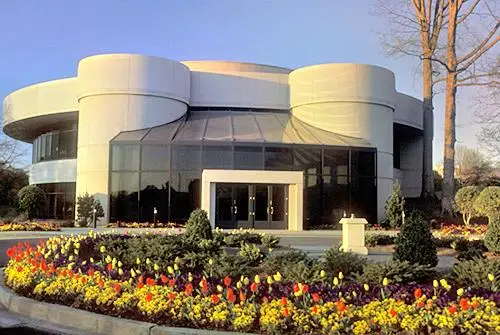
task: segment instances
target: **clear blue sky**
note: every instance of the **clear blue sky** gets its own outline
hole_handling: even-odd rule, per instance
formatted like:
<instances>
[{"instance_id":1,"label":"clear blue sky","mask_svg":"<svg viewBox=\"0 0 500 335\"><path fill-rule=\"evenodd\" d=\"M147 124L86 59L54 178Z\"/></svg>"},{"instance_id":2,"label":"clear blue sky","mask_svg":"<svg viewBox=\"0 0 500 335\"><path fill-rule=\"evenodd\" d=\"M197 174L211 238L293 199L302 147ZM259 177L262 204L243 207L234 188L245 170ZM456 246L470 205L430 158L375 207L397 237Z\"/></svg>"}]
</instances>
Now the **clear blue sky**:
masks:
<instances>
[{"instance_id":1,"label":"clear blue sky","mask_svg":"<svg viewBox=\"0 0 500 335\"><path fill-rule=\"evenodd\" d=\"M353 62L379 65L395 71L397 90L421 98L419 75L415 72L416 60L409 58L396 59L385 56L376 32L381 29L381 22L371 13L374 0L343 1L339 0L169 0L96 0L75 1L59 0L0 0L0 38L2 45L0 56L0 100L14 90L33 83L76 75L78 60L92 54L121 52L146 54L180 60L211 59L256 62L294 68L317 63L336 62ZM434 161L442 161L443 141L443 95L437 96ZM458 143L476 146L475 135L476 127L470 125L470 117L460 118L461 109L459 104L458 133ZM467 128L461 128L460 124L468 124ZM469 107L465 102L464 109Z\"/></svg>"}]
</instances>

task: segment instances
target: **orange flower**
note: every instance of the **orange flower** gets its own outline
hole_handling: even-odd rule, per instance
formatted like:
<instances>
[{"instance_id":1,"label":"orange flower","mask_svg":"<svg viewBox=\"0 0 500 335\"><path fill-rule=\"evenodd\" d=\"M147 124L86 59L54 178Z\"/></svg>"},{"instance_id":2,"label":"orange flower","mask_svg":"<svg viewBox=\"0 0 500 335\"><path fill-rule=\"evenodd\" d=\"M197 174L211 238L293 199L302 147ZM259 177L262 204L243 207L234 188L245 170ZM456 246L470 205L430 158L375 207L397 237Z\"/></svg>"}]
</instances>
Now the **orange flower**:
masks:
<instances>
[{"instance_id":1,"label":"orange flower","mask_svg":"<svg viewBox=\"0 0 500 335\"><path fill-rule=\"evenodd\" d=\"M307 293L309 289L308 285L306 284L305 283L302 287L302 291L303 293Z\"/></svg>"},{"instance_id":2,"label":"orange flower","mask_svg":"<svg viewBox=\"0 0 500 335\"><path fill-rule=\"evenodd\" d=\"M227 275L224 279L224 284L227 288L231 283L231 277L230 279Z\"/></svg>"},{"instance_id":3,"label":"orange flower","mask_svg":"<svg viewBox=\"0 0 500 335\"><path fill-rule=\"evenodd\" d=\"M422 290L419 288L418 288L414 291L414 295L416 299L419 299L422 295Z\"/></svg>"},{"instance_id":4,"label":"orange flower","mask_svg":"<svg viewBox=\"0 0 500 335\"><path fill-rule=\"evenodd\" d=\"M64 277L67 275L67 271L66 270L62 270L60 274L63 278Z\"/></svg>"},{"instance_id":5,"label":"orange flower","mask_svg":"<svg viewBox=\"0 0 500 335\"><path fill-rule=\"evenodd\" d=\"M282 306L286 306L287 304L287 298L286 297L282 297L281 300L281 304Z\"/></svg>"},{"instance_id":6,"label":"orange flower","mask_svg":"<svg viewBox=\"0 0 500 335\"><path fill-rule=\"evenodd\" d=\"M345 311L347 307L343 301L340 300L336 302L336 306L338 311L342 313L343 312Z\"/></svg>"},{"instance_id":7,"label":"orange flower","mask_svg":"<svg viewBox=\"0 0 500 335\"><path fill-rule=\"evenodd\" d=\"M149 302L150 301L152 300L152 294L149 292L147 292L145 298L145 300Z\"/></svg>"},{"instance_id":8,"label":"orange flower","mask_svg":"<svg viewBox=\"0 0 500 335\"><path fill-rule=\"evenodd\" d=\"M193 285L190 283L188 283L185 288L185 293L188 297L189 296L192 294L193 289Z\"/></svg>"},{"instance_id":9,"label":"orange flower","mask_svg":"<svg viewBox=\"0 0 500 335\"><path fill-rule=\"evenodd\" d=\"M448 307L448 311L450 314L454 314L455 313L457 309L455 305L451 305L453 306Z\"/></svg>"},{"instance_id":10,"label":"orange flower","mask_svg":"<svg viewBox=\"0 0 500 335\"><path fill-rule=\"evenodd\" d=\"M396 317L397 316L397 312L393 309L390 309L389 313L392 317Z\"/></svg>"},{"instance_id":11,"label":"orange flower","mask_svg":"<svg viewBox=\"0 0 500 335\"><path fill-rule=\"evenodd\" d=\"M167 276L166 276L162 274L160 277L162 283L165 284L169 281L168 280Z\"/></svg>"},{"instance_id":12,"label":"orange flower","mask_svg":"<svg viewBox=\"0 0 500 335\"><path fill-rule=\"evenodd\" d=\"M13 248L9 248L7 251L7 255L9 258L13 258L15 256L15 252Z\"/></svg>"},{"instance_id":13,"label":"orange flower","mask_svg":"<svg viewBox=\"0 0 500 335\"><path fill-rule=\"evenodd\" d=\"M204 279L202 279L201 282L201 290L203 294L206 294L208 292L208 288L207 281Z\"/></svg>"},{"instance_id":14,"label":"orange flower","mask_svg":"<svg viewBox=\"0 0 500 335\"><path fill-rule=\"evenodd\" d=\"M239 298L241 302L244 302L246 299L246 295L243 293L245 292L239 291Z\"/></svg>"},{"instance_id":15,"label":"orange flower","mask_svg":"<svg viewBox=\"0 0 500 335\"><path fill-rule=\"evenodd\" d=\"M234 303L236 300L236 296L235 296L233 291L230 287L229 289L228 287L227 298L231 303Z\"/></svg>"},{"instance_id":16,"label":"orange flower","mask_svg":"<svg viewBox=\"0 0 500 335\"><path fill-rule=\"evenodd\" d=\"M173 287L175 284L176 280L174 279L170 279L168 283L169 288L170 287Z\"/></svg>"},{"instance_id":17,"label":"orange flower","mask_svg":"<svg viewBox=\"0 0 500 335\"><path fill-rule=\"evenodd\" d=\"M463 298L461 298L460 301L460 305L462 309L463 310L465 311L469 309L470 307L469 303L468 303L467 299Z\"/></svg>"},{"instance_id":18,"label":"orange flower","mask_svg":"<svg viewBox=\"0 0 500 335\"><path fill-rule=\"evenodd\" d=\"M85 285L86 281L87 281L86 277L82 277L81 279L81 283Z\"/></svg>"},{"instance_id":19,"label":"orange flower","mask_svg":"<svg viewBox=\"0 0 500 335\"><path fill-rule=\"evenodd\" d=\"M480 304L479 303L477 300L474 300L472 304L472 307L475 308L479 307Z\"/></svg>"},{"instance_id":20,"label":"orange flower","mask_svg":"<svg viewBox=\"0 0 500 335\"><path fill-rule=\"evenodd\" d=\"M175 293L171 292L168 294L168 298L171 302L172 301L175 299Z\"/></svg>"},{"instance_id":21,"label":"orange flower","mask_svg":"<svg viewBox=\"0 0 500 335\"><path fill-rule=\"evenodd\" d=\"M316 302L316 303L320 301L320 297L318 293L313 293L312 296L313 301Z\"/></svg>"},{"instance_id":22,"label":"orange flower","mask_svg":"<svg viewBox=\"0 0 500 335\"><path fill-rule=\"evenodd\" d=\"M114 287L114 289L116 293L120 293L121 289L121 286L119 284L115 284Z\"/></svg>"},{"instance_id":23,"label":"orange flower","mask_svg":"<svg viewBox=\"0 0 500 335\"><path fill-rule=\"evenodd\" d=\"M417 305L419 308L423 308L424 307L424 303L421 301L419 301Z\"/></svg>"},{"instance_id":24,"label":"orange flower","mask_svg":"<svg viewBox=\"0 0 500 335\"><path fill-rule=\"evenodd\" d=\"M254 294L258 289L258 285L254 282L253 282L250 287L250 289Z\"/></svg>"},{"instance_id":25,"label":"orange flower","mask_svg":"<svg viewBox=\"0 0 500 335\"><path fill-rule=\"evenodd\" d=\"M318 314L318 306L316 305L314 305L312 311L314 314Z\"/></svg>"},{"instance_id":26,"label":"orange flower","mask_svg":"<svg viewBox=\"0 0 500 335\"><path fill-rule=\"evenodd\" d=\"M288 308L284 308L283 313L284 316L287 317L289 316L289 312Z\"/></svg>"},{"instance_id":27,"label":"orange flower","mask_svg":"<svg viewBox=\"0 0 500 335\"><path fill-rule=\"evenodd\" d=\"M137 288L139 289L143 288L144 284L140 281L139 283L138 281Z\"/></svg>"},{"instance_id":28,"label":"orange flower","mask_svg":"<svg viewBox=\"0 0 500 335\"><path fill-rule=\"evenodd\" d=\"M215 304L218 304L219 300L220 300L217 294L213 294L211 298L212 298L212 302Z\"/></svg>"},{"instance_id":29,"label":"orange flower","mask_svg":"<svg viewBox=\"0 0 500 335\"><path fill-rule=\"evenodd\" d=\"M102 288L104 286L104 282L102 278L100 278L98 282L98 286Z\"/></svg>"},{"instance_id":30,"label":"orange flower","mask_svg":"<svg viewBox=\"0 0 500 335\"><path fill-rule=\"evenodd\" d=\"M87 271L88 276L93 277L94 275L94 270L95 269L91 268Z\"/></svg>"},{"instance_id":31,"label":"orange flower","mask_svg":"<svg viewBox=\"0 0 500 335\"><path fill-rule=\"evenodd\" d=\"M296 282L296 284L294 284L293 289L294 292L299 292L300 290L299 286Z\"/></svg>"},{"instance_id":32,"label":"orange flower","mask_svg":"<svg viewBox=\"0 0 500 335\"><path fill-rule=\"evenodd\" d=\"M141 283L143 283L143 276L141 276L143 275L139 276L138 281Z\"/></svg>"},{"instance_id":33,"label":"orange flower","mask_svg":"<svg viewBox=\"0 0 500 335\"><path fill-rule=\"evenodd\" d=\"M146 281L146 285L151 286L152 286L156 285L156 281L152 278L147 278Z\"/></svg>"},{"instance_id":34,"label":"orange flower","mask_svg":"<svg viewBox=\"0 0 500 335\"><path fill-rule=\"evenodd\" d=\"M18 272L22 272L23 271L23 267L22 266L18 266L17 269Z\"/></svg>"},{"instance_id":35,"label":"orange flower","mask_svg":"<svg viewBox=\"0 0 500 335\"><path fill-rule=\"evenodd\" d=\"M107 264L107 269L108 271L112 271L113 270L113 266L112 263L108 263L110 264Z\"/></svg>"}]
</instances>

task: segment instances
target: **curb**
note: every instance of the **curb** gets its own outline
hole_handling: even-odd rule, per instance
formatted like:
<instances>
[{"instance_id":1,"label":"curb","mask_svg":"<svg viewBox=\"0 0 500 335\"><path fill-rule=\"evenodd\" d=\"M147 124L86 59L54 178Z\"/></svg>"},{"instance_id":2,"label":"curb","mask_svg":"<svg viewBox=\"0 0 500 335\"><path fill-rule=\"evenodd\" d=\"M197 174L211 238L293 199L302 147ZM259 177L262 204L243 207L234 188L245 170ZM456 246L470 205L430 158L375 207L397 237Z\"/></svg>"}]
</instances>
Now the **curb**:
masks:
<instances>
[{"instance_id":1,"label":"curb","mask_svg":"<svg viewBox=\"0 0 500 335\"><path fill-rule=\"evenodd\" d=\"M5 286L3 268L0 272L0 304L10 311L19 314L32 318L49 322L61 326L92 333L116 335L246 335L243 333L197 329L159 326L155 324L99 314L62 305L52 304L38 301L18 295Z\"/></svg>"}]
</instances>

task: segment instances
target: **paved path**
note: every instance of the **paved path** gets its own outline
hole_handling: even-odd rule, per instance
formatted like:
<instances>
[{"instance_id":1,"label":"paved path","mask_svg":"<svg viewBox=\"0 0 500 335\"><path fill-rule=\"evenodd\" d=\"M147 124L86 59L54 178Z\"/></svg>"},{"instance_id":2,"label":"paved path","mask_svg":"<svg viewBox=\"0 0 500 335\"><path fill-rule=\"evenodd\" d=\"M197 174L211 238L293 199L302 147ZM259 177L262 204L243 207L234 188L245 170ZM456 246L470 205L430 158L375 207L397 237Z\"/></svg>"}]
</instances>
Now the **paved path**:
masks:
<instances>
[{"instance_id":1,"label":"paved path","mask_svg":"<svg viewBox=\"0 0 500 335\"><path fill-rule=\"evenodd\" d=\"M4 306L0 305L0 335L6 334L25 335L35 335L33 334L42 335L74 335L87 334L92 335L92 333L85 332L80 330L64 327L45 321L31 318L13 313L7 310Z\"/></svg>"}]
</instances>

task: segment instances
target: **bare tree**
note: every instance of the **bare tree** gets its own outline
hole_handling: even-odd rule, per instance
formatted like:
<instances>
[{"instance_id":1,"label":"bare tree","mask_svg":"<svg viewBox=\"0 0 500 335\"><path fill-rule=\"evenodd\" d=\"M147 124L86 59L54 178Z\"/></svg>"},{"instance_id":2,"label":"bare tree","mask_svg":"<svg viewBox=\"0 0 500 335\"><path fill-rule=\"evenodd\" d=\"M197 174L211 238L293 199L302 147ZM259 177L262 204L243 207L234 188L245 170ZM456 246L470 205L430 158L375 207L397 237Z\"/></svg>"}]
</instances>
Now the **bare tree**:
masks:
<instances>
[{"instance_id":1,"label":"bare tree","mask_svg":"<svg viewBox=\"0 0 500 335\"><path fill-rule=\"evenodd\" d=\"M23 163L23 158L26 154L26 150L18 141L8 138L4 135L0 135L0 169L11 167L18 165Z\"/></svg>"},{"instance_id":2,"label":"bare tree","mask_svg":"<svg viewBox=\"0 0 500 335\"><path fill-rule=\"evenodd\" d=\"M487 150L490 156L500 162L500 84L491 83L484 91L479 93L475 100L476 110L476 118L479 124L483 127L477 137L480 146Z\"/></svg>"},{"instance_id":3,"label":"bare tree","mask_svg":"<svg viewBox=\"0 0 500 335\"><path fill-rule=\"evenodd\" d=\"M455 158L456 177L462 185L477 185L479 184L488 178L493 170L493 164L484 154L477 149L470 148L465 146L457 146Z\"/></svg>"},{"instance_id":4,"label":"bare tree","mask_svg":"<svg viewBox=\"0 0 500 335\"><path fill-rule=\"evenodd\" d=\"M446 12L448 4L446 0L378 0L376 6L376 13L385 20L384 32L380 33L383 44L390 55L403 55L417 57L421 62L423 93L424 152L423 163L423 197L429 197L434 195L434 189L432 161L432 149L434 121L433 102L434 93L433 88L434 81L433 76L434 71L432 59L435 58L439 45L439 37L445 24Z\"/></svg>"},{"instance_id":5,"label":"bare tree","mask_svg":"<svg viewBox=\"0 0 500 335\"><path fill-rule=\"evenodd\" d=\"M500 23L497 15L488 0L447 0L448 5L446 54L444 58L432 58L445 69L446 92L445 97L445 125L443 177L442 213L453 214L455 154L456 131L455 127L456 111L456 98L457 88L461 86L473 86L490 85L494 83L499 73L497 65L487 69L479 67L481 58L496 45L500 38L497 33ZM480 16L482 29L485 33L483 37L479 38L474 33L469 41L457 32L462 28L465 34L469 31L468 20L474 15ZM461 37L458 41L463 43L457 45L457 36ZM491 18L490 23L484 18Z\"/></svg>"}]
</instances>

